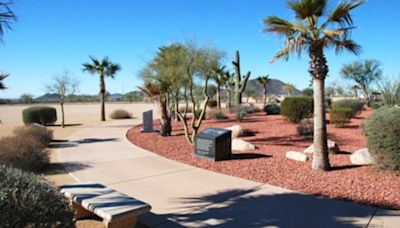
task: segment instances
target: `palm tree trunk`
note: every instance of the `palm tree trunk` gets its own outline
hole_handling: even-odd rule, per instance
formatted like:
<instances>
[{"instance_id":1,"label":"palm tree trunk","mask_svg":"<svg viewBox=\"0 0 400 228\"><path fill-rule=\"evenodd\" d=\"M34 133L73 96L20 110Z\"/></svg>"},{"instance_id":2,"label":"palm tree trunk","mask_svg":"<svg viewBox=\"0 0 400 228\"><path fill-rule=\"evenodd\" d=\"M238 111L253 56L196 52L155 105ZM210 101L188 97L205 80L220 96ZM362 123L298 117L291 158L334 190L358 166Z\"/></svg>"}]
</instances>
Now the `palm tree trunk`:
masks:
<instances>
[{"instance_id":1,"label":"palm tree trunk","mask_svg":"<svg viewBox=\"0 0 400 228\"><path fill-rule=\"evenodd\" d=\"M100 75L100 93L101 109L101 121L105 121L105 95L106 91L104 77L103 75Z\"/></svg>"},{"instance_id":2,"label":"palm tree trunk","mask_svg":"<svg viewBox=\"0 0 400 228\"><path fill-rule=\"evenodd\" d=\"M365 103L369 108L370 106L370 102L369 95L367 91L367 89L368 88L364 87L362 89L364 97Z\"/></svg>"},{"instance_id":3,"label":"palm tree trunk","mask_svg":"<svg viewBox=\"0 0 400 228\"><path fill-rule=\"evenodd\" d=\"M161 113L160 130L160 134L163 136L170 136L171 134L172 129L171 122L171 118L168 113L167 104L167 99L165 95L160 95L159 99L161 108Z\"/></svg>"},{"instance_id":4,"label":"palm tree trunk","mask_svg":"<svg viewBox=\"0 0 400 228\"><path fill-rule=\"evenodd\" d=\"M322 47L317 43L315 44L311 44L309 52L310 54L310 67L309 71L313 78L314 96L314 141L313 139L314 148L312 165L312 169L326 171L330 170L329 156L328 152L327 141L326 118L324 96L324 81L328 71L326 60L324 56Z\"/></svg>"},{"instance_id":5,"label":"palm tree trunk","mask_svg":"<svg viewBox=\"0 0 400 228\"><path fill-rule=\"evenodd\" d=\"M267 102L267 93L266 84L264 87L264 104L263 102L264 106L265 106Z\"/></svg>"},{"instance_id":6,"label":"palm tree trunk","mask_svg":"<svg viewBox=\"0 0 400 228\"><path fill-rule=\"evenodd\" d=\"M221 105L220 90L220 85L221 84L217 83L216 91L216 95L217 107L219 109L221 109Z\"/></svg>"},{"instance_id":7,"label":"palm tree trunk","mask_svg":"<svg viewBox=\"0 0 400 228\"><path fill-rule=\"evenodd\" d=\"M312 168L318 170L329 170L330 168L329 158L327 144L326 119L324 99L324 79L314 79L314 139L314 148Z\"/></svg>"}]
</instances>

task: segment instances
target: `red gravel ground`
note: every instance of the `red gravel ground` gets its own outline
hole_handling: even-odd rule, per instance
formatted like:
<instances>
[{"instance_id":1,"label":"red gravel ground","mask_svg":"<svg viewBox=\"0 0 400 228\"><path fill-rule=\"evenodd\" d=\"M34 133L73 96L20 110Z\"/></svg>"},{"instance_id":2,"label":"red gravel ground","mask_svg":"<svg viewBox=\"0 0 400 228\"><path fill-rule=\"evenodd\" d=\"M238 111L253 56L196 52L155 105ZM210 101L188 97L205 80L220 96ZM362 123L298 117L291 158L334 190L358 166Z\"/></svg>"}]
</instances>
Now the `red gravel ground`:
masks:
<instances>
[{"instance_id":1,"label":"red gravel ground","mask_svg":"<svg viewBox=\"0 0 400 228\"><path fill-rule=\"evenodd\" d=\"M338 128L333 125L328 125L328 138L337 142L343 153L330 156L330 161L333 168L328 172L315 171L311 169L311 161L303 163L286 159L284 154L288 151L302 151L312 143L311 139L297 135L296 125L289 122L283 117L279 115L268 116L263 113L250 114L243 122L237 123L231 115L228 120L204 120L202 126L202 130L211 127L228 127L239 123L245 129L249 129L255 132L255 136L242 138L246 141L255 144L257 148L253 151L239 152L233 150L233 158L225 161L215 162L193 157L193 149L187 142L183 134L183 129L179 121L173 124L173 137L162 137L156 133L140 133L141 126L137 126L129 130L127 136L130 141L138 146L167 158L201 168L233 176L312 194L321 195L331 198L344 199L366 204L373 205L394 209L400 209L400 172L379 171L371 166L352 166L349 159L351 153L358 149L366 147L366 142L360 126L367 116L371 114L373 110L366 110L352 120L346 128ZM155 128L159 128L159 122L155 122Z\"/></svg>"}]
</instances>

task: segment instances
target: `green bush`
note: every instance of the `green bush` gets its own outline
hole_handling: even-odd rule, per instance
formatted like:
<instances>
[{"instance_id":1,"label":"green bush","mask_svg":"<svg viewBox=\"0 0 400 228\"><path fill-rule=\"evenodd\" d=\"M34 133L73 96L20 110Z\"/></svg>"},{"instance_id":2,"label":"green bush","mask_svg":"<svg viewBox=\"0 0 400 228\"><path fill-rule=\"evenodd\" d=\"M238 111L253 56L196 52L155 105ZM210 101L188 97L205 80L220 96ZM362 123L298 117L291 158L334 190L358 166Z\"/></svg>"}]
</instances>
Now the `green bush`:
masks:
<instances>
[{"instance_id":1,"label":"green bush","mask_svg":"<svg viewBox=\"0 0 400 228\"><path fill-rule=\"evenodd\" d=\"M25 171L31 171L35 172L43 170L47 166L49 162L49 152L46 148L52 139L52 132L44 128L31 126L27 127L19 127L14 130L14 136L4 137L0 139L0 164L6 165L21 169Z\"/></svg>"},{"instance_id":2,"label":"green bush","mask_svg":"<svg viewBox=\"0 0 400 228\"><path fill-rule=\"evenodd\" d=\"M264 106L264 113L265 111L267 115L276 115L280 114L280 105L275 103L270 103L272 104L268 104Z\"/></svg>"},{"instance_id":3,"label":"green bush","mask_svg":"<svg viewBox=\"0 0 400 228\"><path fill-rule=\"evenodd\" d=\"M209 100L207 104L208 107L212 108L217 106L217 101L215 100Z\"/></svg>"},{"instance_id":4,"label":"green bush","mask_svg":"<svg viewBox=\"0 0 400 228\"><path fill-rule=\"evenodd\" d=\"M383 108L378 110L368 118L363 127L364 133L366 137L368 149L371 154L374 158L378 167L382 169L399 170L400 168L400 108L396 107L391 108Z\"/></svg>"},{"instance_id":5,"label":"green bush","mask_svg":"<svg viewBox=\"0 0 400 228\"><path fill-rule=\"evenodd\" d=\"M235 117L236 121L241 122L245 118L247 114L249 114L248 106L242 105L241 106L235 107L231 110L234 114L235 112Z\"/></svg>"},{"instance_id":6,"label":"green bush","mask_svg":"<svg viewBox=\"0 0 400 228\"><path fill-rule=\"evenodd\" d=\"M282 101L281 106L281 114L286 117L291 121L294 123L299 123L302 119L312 117L313 113L313 98L311 97L287 97Z\"/></svg>"},{"instance_id":7,"label":"green bush","mask_svg":"<svg viewBox=\"0 0 400 228\"><path fill-rule=\"evenodd\" d=\"M57 116L56 109L52 107L40 106L34 106L36 107L31 107L24 109L22 113L23 119L24 124L29 125L27 124L37 123L45 126L50 124L54 124L57 120Z\"/></svg>"},{"instance_id":8,"label":"green bush","mask_svg":"<svg viewBox=\"0 0 400 228\"><path fill-rule=\"evenodd\" d=\"M220 120L227 119L229 118L221 111L217 109L212 109L208 111L207 114L208 119Z\"/></svg>"},{"instance_id":9,"label":"green bush","mask_svg":"<svg viewBox=\"0 0 400 228\"><path fill-rule=\"evenodd\" d=\"M123 109L116 109L118 110L114 110L110 115L110 118L113 119L127 119L132 118L132 114Z\"/></svg>"},{"instance_id":10,"label":"green bush","mask_svg":"<svg viewBox=\"0 0 400 228\"><path fill-rule=\"evenodd\" d=\"M297 127L297 131L299 135L306 136L313 136L314 130L314 125L313 118L308 118L300 121Z\"/></svg>"},{"instance_id":11,"label":"green bush","mask_svg":"<svg viewBox=\"0 0 400 228\"><path fill-rule=\"evenodd\" d=\"M364 104L362 101L353 99L342 99L332 103L331 107L332 109L339 108L350 108L352 111L352 117L353 117L359 113L364 108Z\"/></svg>"},{"instance_id":12,"label":"green bush","mask_svg":"<svg viewBox=\"0 0 400 228\"><path fill-rule=\"evenodd\" d=\"M0 164L0 215L1 227L74 227L73 212L68 205L67 201L58 190L43 179L33 174L22 171L14 168L10 168Z\"/></svg>"},{"instance_id":13,"label":"green bush","mask_svg":"<svg viewBox=\"0 0 400 228\"><path fill-rule=\"evenodd\" d=\"M338 108L332 108L330 111L330 122L331 124L335 124L338 127L345 127L352 117L354 112L353 110L349 108L340 107Z\"/></svg>"}]
</instances>

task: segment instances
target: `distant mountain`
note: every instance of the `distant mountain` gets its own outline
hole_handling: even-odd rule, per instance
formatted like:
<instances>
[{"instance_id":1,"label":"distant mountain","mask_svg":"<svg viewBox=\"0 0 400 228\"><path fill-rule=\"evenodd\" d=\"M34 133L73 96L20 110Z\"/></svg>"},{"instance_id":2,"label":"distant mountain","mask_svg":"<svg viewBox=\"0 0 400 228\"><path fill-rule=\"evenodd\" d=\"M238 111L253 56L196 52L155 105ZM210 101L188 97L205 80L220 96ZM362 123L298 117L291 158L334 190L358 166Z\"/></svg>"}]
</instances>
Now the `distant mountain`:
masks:
<instances>
[{"instance_id":1,"label":"distant mountain","mask_svg":"<svg viewBox=\"0 0 400 228\"><path fill-rule=\"evenodd\" d=\"M282 91L282 87L287 84L277 79L270 79L270 80L267 85L267 91L269 95L286 95L286 93ZM256 91L258 92L256 93L263 93L263 86L259 83L258 83L256 79L251 79L253 80L249 80L247 83L246 89L252 89ZM295 89L292 95L300 95L301 93L301 91L296 88Z\"/></svg>"},{"instance_id":2,"label":"distant mountain","mask_svg":"<svg viewBox=\"0 0 400 228\"><path fill-rule=\"evenodd\" d=\"M36 102L55 102L59 100L60 96L59 94L51 93L47 93L43 95L36 98L35 99Z\"/></svg>"}]
</instances>

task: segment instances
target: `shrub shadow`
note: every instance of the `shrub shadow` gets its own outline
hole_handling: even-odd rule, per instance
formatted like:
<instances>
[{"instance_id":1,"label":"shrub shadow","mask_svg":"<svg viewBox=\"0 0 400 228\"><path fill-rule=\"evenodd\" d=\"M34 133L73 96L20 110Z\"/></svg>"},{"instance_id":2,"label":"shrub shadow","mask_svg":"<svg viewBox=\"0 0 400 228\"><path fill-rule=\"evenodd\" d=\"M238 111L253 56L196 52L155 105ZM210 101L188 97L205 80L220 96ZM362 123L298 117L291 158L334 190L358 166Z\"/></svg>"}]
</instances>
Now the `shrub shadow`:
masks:
<instances>
[{"instance_id":1,"label":"shrub shadow","mask_svg":"<svg viewBox=\"0 0 400 228\"><path fill-rule=\"evenodd\" d=\"M247 160L251 159L268 158L273 156L263 154L253 153L236 153L232 154L229 160Z\"/></svg>"},{"instance_id":2,"label":"shrub shadow","mask_svg":"<svg viewBox=\"0 0 400 228\"><path fill-rule=\"evenodd\" d=\"M341 166L335 166L331 167L331 171L339 171L349 169L358 168L364 166L362 165L343 165Z\"/></svg>"},{"instance_id":3,"label":"shrub shadow","mask_svg":"<svg viewBox=\"0 0 400 228\"><path fill-rule=\"evenodd\" d=\"M83 139L74 141L71 142L73 142L81 144L100 143L98 142L109 142L116 141L119 139L117 138L87 138Z\"/></svg>"},{"instance_id":4,"label":"shrub shadow","mask_svg":"<svg viewBox=\"0 0 400 228\"><path fill-rule=\"evenodd\" d=\"M57 163L49 163L46 168L44 172L47 175L65 174L68 172L72 172L82 170L90 167L89 165L80 163L70 162L59 162Z\"/></svg>"}]
</instances>

